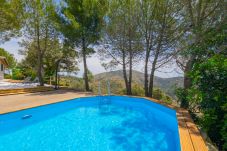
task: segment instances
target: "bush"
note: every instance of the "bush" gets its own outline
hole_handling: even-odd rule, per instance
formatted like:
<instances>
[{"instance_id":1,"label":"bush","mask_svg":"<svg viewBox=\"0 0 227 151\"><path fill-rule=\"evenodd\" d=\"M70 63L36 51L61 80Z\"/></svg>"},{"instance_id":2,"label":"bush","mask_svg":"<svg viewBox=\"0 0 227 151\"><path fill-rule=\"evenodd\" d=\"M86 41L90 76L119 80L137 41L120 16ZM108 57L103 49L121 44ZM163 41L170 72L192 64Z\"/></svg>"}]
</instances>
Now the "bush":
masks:
<instances>
[{"instance_id":1,"label":"bush","mask_svg":"<svg viewBox=\"0 0 227 151\"><path fill-rule=\"evenodd\" d=\"M141 85L135 84L134 84L132 88L132 94L136 96L144 96L144 91L143 87L139 86Z\"/></svg>"},{"instance_id":2,"label":"bush","mask_svg":"<svg viewBox=\"0 0 227 151\"><path fill-rule=\"evenodd\" d=\"M68 87L79 91L83 91L84 89L84 83L82 78L72 77L62 77L61 76L59 85L62 86L66 86Z\"/></svg>"},{"instance_id":3,"label":"bush","mask_svg":"<svg viewBox=\"0 0 227 151\"><path fill-rule=\"evenodd\" d=\"M31 67L19 66L18 65L18 70L19 68L22 74L23 74L25 78L27 77L31 77L31 80L34 80L37 76L36 71L34 71Z\"/></svg>"},{"instance_id":4,"label":"bush","mask_svg":"<svg viewBox=\"0 0 227 151\"><path fill-rule=\"evenodd\" d=\"M193 80L194 96L199 96L201 100L200 100L199 104L204 117L201 118L201 125L206 131L213 142L218 146L220 150L227 150L227 94L227 60L226 56L222 55L216 55L204 62L196 65L193 70L191 76Z\"/></svg>"},{"instance_id":5,"label":"bush","mask_svg":"<svg viewBox=\"0 0 227 151\"><path fill-rule=\"evenodd\" d=\"M187 109L189 106L189 101L187 97L188 93L187 90L186 90L182 88L177 88L175 92L178 99L179 100L177 100L180 105L180 107L185 108Z\"/></svg>"},{"instance_id":6,"label":"bush","mask_svg":"<svg viewBox=\"0 0 227 151\"><path fill-rule=\"evenodd\" d=\"M153 98L159 100L163 101L164 103L171 104L172 102L172 98L164 93L161 89L157 88L156 87L153 91Z\"/></svg>"},{"instance_id":7,"label":"bush","mask_svg":"<svg viewBox=\"0 0 227 151\"><path fill-rule=\"evenodd\" d=\"M155 99L160 100L162 99L164 95L162 91L160 90L162 89L156 89L156 87L153 91L153 96L151 96Z\"/></svg>"},{"instance_id":8,"label":"bush","mask_svg":"<svg viewBox=\"0 0 227 151\"><path fill-rule=\"evenodd\" d=\"M9 74L4 74L4 79L12 79L12 76Z\"/></svg>"},{"instance_id":9,"label":"bush","mask_svg":"<svg viewBox=\"0 0 227 151\"><path fill-rule=\"evenodd\" d=\"M12 70L12 79L17 80L22 80L27 77L31 77L31 81L35 79L37 77L36 72L37 71L35 71L30 67L23 66L20 64L18 64L18 66Z\"/></svg>"},{"instance_id":10,"label":"bush","mask_svg":"<svg viewBox=\"0 0 227 151\"><path fill-rule=\"evenodd\" d=\"M21 69L17 68L14 68L12 71L12 79L17 80L23 80L25 77L22 72Z\"/></svg>"},{"instance_id":11,"label":"bush","mask_svg":"<svg viewBox=\"0 0 227 151\"><path fill-rule=\"evenodd\" d=\"M172 102L172 98L170 96L166 95L165 96L164 95L162 99L163 101L164 102L168 104L171 104Z\"/></svg>"}]
</instances>

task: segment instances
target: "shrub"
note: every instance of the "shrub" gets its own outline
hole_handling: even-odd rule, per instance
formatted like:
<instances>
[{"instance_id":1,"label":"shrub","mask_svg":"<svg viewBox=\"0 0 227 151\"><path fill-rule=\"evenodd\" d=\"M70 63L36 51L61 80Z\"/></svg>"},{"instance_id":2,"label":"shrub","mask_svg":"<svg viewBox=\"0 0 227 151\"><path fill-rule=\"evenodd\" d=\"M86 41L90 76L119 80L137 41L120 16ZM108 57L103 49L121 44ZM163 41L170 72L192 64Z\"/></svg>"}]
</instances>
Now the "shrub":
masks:
<instances>
[{"instance_id":1,"label":"shrub","mask_svg":"<svg viewBox=\"0 0 227 151\"><path fill-rule=\"evenodd\" d=\"M60 83L58 83L62 86L66 86L70 88L72 88L79 91L83 91L84 89L84 83L82 78L70 77L63 77L60 79Z\"/></svg>"},{"instance_id":2,"label":"shrub","mask_svg":"<svg viewBox=\"0 0 227 151\"><path fill-rule=\"evenodd\" d=\"M7 79L11 79L13 77L9 74L4 74L4 78Z\"/></svg>"},{"instance_id":3,"label":"shrub","mask_svg":"<svg viewBox=\"0 0 227 151\"><path fill-rule=\"evenodd\" d=\"M187 97L187 93L188 94L187 90L186 90L182 88L177 88L175 92L178 99L179 100L177 100L180 105L180 107L184 108L188 108L189 106L189 101Z\"/></svg>"},{"instance_id":4,"label":"shrub","mask_svg":"<svg viewBox=\"0 0 227 151\"><path fill-rule=\"evenodd\" d=\"M162 99L165 103L170 104L172 103L172 98L170 96L166 95L164 95Z\"/></svg>"},{"instance_id":5,"label":"shrub","mask_svg":"<svg viewBox=\"0 0 227 151\"><path fill-rule=\"evenodd\" d=\"M22 72L19 68L14 68L12 71L12 79L17 80L23 80L25 77Z\"/></svg>"},{"instance_id":6,"label":"shrub","mask_svg":"<svg viewBox=\"0 0 227 151\"><path fill-rule=\"evenodd\" d=\"M144 91L143 87L139 86L141 85L135 84L134 84L132 88L132 94L138 96L144 96Z\"/></svg>"},{"instance_id":7,"label":"shrub","mask_svg":"<svg viewBox=\"0 0 227 151\"><path fill-rule=\"evenodd\" d=\"M218 146L220 150L227 150L227 94L227 60L226 56L222 55L216 55L202 63L196 64L192 72L191 76L193 79L194 96L200 96L201 101L199 102L201 110L203 116L201 119L201 125L206 131L213 142Z\"/></svg>"},{"instance_id":8,"label":"shrub","mask_svg":"<svg viewBox=\"0 0 227 151\"><path fill-rule=\"evenodd\" d=\"M156 88L153 90L153 96L151 96L155 99L160 100L162 99L164 95L162 91L160 90L162 89Z\"/></svg>"}]
</instances>

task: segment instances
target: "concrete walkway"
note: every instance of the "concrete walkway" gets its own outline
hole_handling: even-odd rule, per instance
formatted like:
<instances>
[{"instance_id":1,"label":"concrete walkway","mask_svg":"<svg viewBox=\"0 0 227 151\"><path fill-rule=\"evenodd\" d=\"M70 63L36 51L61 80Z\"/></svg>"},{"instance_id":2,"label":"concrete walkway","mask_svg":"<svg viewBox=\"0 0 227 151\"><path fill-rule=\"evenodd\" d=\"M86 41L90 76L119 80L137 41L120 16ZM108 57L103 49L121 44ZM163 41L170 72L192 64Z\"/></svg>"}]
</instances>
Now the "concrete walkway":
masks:
<instances>
[{"instance_id":1,"label":"concrete walkway","mask_svg":"<svg viewBox=\"0 0 227 151\"><path fill-rule=\"evenodd\" d=\"M93 95L91 93L79 92L72 91L66 90L57 90L55 91L42 92L34 93L20 94L16 95L0 96L0 114L16 111L24 109L38 106L63 101L71 99L81 97L89 96Z\"/></svg>"}]
</instances>

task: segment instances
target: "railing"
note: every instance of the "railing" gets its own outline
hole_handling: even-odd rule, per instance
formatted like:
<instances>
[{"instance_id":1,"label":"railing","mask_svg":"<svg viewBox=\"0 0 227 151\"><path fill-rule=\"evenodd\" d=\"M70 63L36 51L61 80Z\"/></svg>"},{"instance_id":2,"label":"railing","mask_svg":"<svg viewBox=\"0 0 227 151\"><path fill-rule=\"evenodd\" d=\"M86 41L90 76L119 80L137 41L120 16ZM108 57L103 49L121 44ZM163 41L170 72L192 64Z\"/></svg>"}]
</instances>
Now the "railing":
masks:
<instances>
[{"instance_id":1,"label":"railing","mask_svg":"<svg viewBox=\"0 0 227 151\"><path fill-rule=\"evenodd\" d=\"M99 80L98 87L98 95L101 96L102 95L101 88L101 82Z\"/></svg>"},{"instance_id":2,"label":"railing","mask_svg":"<svg viewBox=\"0 0 227 151\"><path fill-rule=\"evenodd\" d=\"M102 84L99 80L98 85L98 96L102 96L103 95L102 92ZM106 84L107 91L107 95L110 96L111 95L110 82L111 81L107 81Z\"/></svg>"},{"instance_id":3,"label":"railing","mask_svg":"<svg viewBox=\"0 0 227 151\"><path fill-rule=\"evenodd\" d=\"M110 96L111 95L110 88L110 83L111 82L107 81L107 87L108 95Z\"/></svg>"},{"instance_id":4,"label":"railing","mask_svg":"<svg viewBox=\"0 0 227 151\"><path fill-rule=\"evenodd\" d=\"M98 92L99 104L102 105L106 105L111 103L111 98L109 97L111 94L110 87L110 83L111 82L107 81L107 86L106 84L107 88L107 96L103 97L101 88L102 86L100 81L98 84Z\"/></svg>"}]
</instances>

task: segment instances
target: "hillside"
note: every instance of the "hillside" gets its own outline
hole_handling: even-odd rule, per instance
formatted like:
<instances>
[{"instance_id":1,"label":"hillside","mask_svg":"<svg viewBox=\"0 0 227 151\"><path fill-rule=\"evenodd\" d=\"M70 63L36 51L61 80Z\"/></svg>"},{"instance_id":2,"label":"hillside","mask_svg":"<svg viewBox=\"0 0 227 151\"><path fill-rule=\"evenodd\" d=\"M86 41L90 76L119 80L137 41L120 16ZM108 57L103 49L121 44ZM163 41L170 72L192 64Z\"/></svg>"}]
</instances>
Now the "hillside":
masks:
<instances>
[{"instance_id":1,"label":"hillside","mask_svg":"<svg viewBox=\"0 0 227 151\"><path fill-rule=\"evenodd\" d=\"M175 97L174 92L175 87L182 87L183 85L183 77L164 78L162 78L155 76L154 81L154 87L159 88L169 95L173 97ZM116 81L123 81L123 74L121 70L116 70L118 71L113 71L101 73L94 76L94 77L96 81L100 81L108 79ZM136 71L134 70L132 74L133 74L133 82L138 84L142 86L143 88L144 80L144 75L142 72Z\"/></svg>"}]
</instances>

